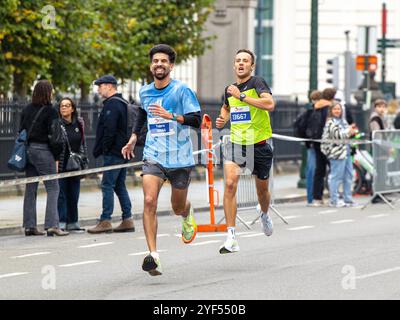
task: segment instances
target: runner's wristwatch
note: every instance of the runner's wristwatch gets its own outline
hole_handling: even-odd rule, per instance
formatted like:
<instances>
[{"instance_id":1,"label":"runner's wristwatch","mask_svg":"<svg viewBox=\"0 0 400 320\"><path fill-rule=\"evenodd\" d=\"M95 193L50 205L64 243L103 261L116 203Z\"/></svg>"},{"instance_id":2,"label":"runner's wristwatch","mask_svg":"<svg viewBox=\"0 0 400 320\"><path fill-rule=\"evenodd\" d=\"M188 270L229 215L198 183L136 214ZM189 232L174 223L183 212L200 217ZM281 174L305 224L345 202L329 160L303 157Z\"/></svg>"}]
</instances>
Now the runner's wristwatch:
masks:
<instances>
[{"instance_id":1,"label":"runner's wristwatch","mask_svg":"<svg viewBox=\"0 0 400 320\"><path fill-rule=\"evenodd\" d=\"M174 121L177 121L177 114L176 113L172 113L172 119L170 120Z\"/></svg>"},{"instance_id":2,"label":"runner's wristwatch","mask_svg":"<svg viewBox=\"0 0 400 320\"><path fill-rule=\"evenodd\" d=\"M241 93L239 97L239 100L241 101L245 100L243 99L246 98L246 95L247 94Z\"/></svg>"}]
</instances>

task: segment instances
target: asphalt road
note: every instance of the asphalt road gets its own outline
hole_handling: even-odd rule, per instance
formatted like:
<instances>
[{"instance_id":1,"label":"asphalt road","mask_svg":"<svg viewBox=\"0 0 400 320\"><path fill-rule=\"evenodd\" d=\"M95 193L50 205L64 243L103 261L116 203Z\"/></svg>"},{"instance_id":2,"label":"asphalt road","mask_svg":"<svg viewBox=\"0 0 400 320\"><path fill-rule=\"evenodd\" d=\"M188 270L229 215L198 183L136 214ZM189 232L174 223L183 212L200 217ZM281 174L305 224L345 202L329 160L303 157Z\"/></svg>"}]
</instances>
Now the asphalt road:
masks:
<instances>
[{"instance_id":1,"label":"asphalt road","mask_svg":"<svg viewBox=\"0 0 400 320\"><path fill-rule=\"evenodd\" d=\"M136 233L118 234L90 235L86 233L57 238L12 236L0 238L0 299L118 299L175 300L200 299L215 300L306 299L400 299L400 212L382 204L373 205L362 211L358 208L308 208L302 203L280 205L276 208L289 222L288 226L272 213L275 224L274 234L268 238L262 233L259 221L249 231L240 223L237 228L240 253L220 255L218 250L226 235L218 233L200 233L192 244L186 246L180 239L180 218L171 216L160 217L158 245L164 274L154 278L141 270L141 264L147 250L142 226L138 222ZM240 216L249 222L255 218L255 210L240 211ZM206 223L209 217L205 214L195 214L199 223Z\"/></svg>"}]
</instances>

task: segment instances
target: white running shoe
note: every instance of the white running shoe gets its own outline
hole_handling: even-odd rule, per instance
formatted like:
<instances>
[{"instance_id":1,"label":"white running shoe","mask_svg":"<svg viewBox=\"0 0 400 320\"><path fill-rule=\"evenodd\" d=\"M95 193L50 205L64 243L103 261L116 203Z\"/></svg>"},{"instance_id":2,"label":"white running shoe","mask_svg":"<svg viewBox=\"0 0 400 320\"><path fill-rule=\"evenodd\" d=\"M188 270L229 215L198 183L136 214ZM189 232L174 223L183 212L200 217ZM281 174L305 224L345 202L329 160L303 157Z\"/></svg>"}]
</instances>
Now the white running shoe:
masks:
<instances>
[{"instance_id":1,"label":"white running shoe","mask_svg":"<svg viewBox=\"0 0 400 320\"><path fill-rule=\"evenodd\" d=\"M267 236L271 236L273 232L273 222L269 215L265 213L262 213L260 204L258 204L256 208L257 213L259 214L261 219L262 225L262 229L265 235Z\"/></svg>"},{"instance_id":2,"label":"white running shoe","mask_svg":"<svg viewBox=\"0 0 400 320\"><path fill-rule=\"evenodd\" d=\"M227 239L224 244L224 245L220 247L219 253L222 254L238 252L240 249L238 243L239 242L235 239Z\"/></svg>"}]
</instances>

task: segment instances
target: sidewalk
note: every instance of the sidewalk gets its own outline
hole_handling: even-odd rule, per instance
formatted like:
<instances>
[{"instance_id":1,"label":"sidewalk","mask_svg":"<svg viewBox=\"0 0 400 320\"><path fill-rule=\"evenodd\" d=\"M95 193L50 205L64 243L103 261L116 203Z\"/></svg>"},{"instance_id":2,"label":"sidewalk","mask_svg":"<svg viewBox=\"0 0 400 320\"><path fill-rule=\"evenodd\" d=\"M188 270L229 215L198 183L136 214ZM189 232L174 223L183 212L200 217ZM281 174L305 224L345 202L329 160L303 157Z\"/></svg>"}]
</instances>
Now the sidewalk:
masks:
<instances>
[{"instance_id":1,"label":"sidewalk","mask_svg":"<svg viewBox=\"0 0 400 320\"><path fill-rule=\"evenodd\" d=\"M0 198L0 236L4 235L23 234L22 223L23 216L22 212L23 204L23 195ZM274 175L274 190L273 195L276 203L299 201L304 201L306 198L306 190L296 188L299 174L289 173L291 174ZM89 191L81 191L79 203L79 217L81 226L85 226L94 225L101 213L102 203L102 194L100 189L96 186ZM208 198L208 189L205 181L200 181L192 180L189 190L188 197L192 204L196 213L202 212L207 215L209 211ZM135 220L141 220L143 208L143 195L141 186L131 186L127 188L132 202L132 212ZM170 185L167 182L160 191L157 214L159 216L168 215L172 214L170 203L171 191ZM46 201L46 193L39 193L37 200L37 219L39 228L43 229L44 216ZM219 204L216 203L216 208L222 208L223 190L223 182L222 177L214 180L215 189L219 192ZM121 216L120 208L117 197L115 195L115 204L113 217L113 221L119 221Z\"/></svg>"}]
</instances>

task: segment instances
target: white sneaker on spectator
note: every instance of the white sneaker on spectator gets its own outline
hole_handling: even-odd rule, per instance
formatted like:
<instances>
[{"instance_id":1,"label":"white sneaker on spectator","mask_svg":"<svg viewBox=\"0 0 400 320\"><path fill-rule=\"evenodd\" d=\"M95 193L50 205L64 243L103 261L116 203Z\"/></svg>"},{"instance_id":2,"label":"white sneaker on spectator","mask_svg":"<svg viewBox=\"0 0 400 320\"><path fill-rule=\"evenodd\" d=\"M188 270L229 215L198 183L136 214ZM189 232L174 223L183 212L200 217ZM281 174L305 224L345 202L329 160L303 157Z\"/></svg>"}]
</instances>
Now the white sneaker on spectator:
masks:
<instances>
[{"instance_id":1,"label":"white sneaker on spectator","mask_svg":"<svg viewBox=\"0 0 400 320\"><path fill-rule=\"evenodd\" d=\"M320 207L324 206L324 204L323 200L313 200L313 202L309 205L312 207Z\"/></svg>"},{"instance_id":2,"label":"white sneaker on spectator","mask_svg":"<svg viewBox=\"0 0 400 320\"><path fill-rule=\"evenodd\" d=\"M345 206L348 207L356 207L360 206L359 204L353 201L349 202L345 202Z\"/></svg>"},{"instance_id":3,"label":"white sneaker on spectator","mask_svg":"<svg viewBox=\"0 0 400 320\"><path fill-rule=\"evenodd\" d=\"M347 205L343 202L345 201L340 200L339 201L335 203L331 202L329 202L329 207L334 207L339 208L344 207Z\"/></svg>"}]
</instances>

